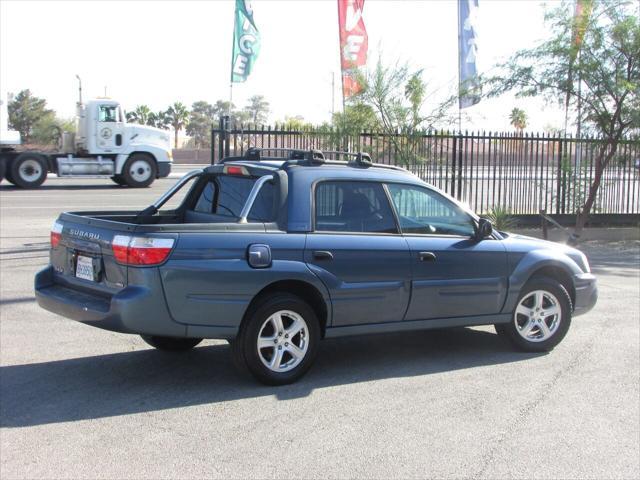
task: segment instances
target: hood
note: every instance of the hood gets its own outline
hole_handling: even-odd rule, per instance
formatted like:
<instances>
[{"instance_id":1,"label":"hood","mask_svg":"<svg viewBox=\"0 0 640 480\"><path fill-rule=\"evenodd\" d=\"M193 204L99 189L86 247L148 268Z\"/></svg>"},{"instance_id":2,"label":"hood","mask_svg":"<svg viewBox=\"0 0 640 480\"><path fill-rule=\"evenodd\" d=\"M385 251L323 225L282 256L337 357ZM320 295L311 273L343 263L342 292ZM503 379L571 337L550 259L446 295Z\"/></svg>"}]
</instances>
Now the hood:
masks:
<instances>
[{"instance_id":1,"label":"hood","mask_svg":"<svg viewBox=\"0 0 640 480\"><path fill-rule=\"evenodd\" d=\"M125 128L125 133L129 144L151 144L165 149L169 151L171 150L171 137L169 131L153 127L133 124L127 124Z\"/></svg>"}]
</instances>

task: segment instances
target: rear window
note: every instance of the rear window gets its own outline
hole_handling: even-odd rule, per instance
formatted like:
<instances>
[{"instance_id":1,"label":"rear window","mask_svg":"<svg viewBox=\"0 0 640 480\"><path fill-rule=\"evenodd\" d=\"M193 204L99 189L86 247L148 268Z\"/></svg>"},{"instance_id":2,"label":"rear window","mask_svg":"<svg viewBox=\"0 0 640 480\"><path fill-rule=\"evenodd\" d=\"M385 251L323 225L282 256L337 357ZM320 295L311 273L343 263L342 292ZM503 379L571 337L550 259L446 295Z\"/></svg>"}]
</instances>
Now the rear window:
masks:
<instances>
[{"instance_id":1,"label":"rear window","mask_svg":"<svg viewBox=\"0 0 640 480\"><path fill-rule=\"evenodd\" d=\"M250 177L219 175L211 179L204 187L194 207L195 212L213 214L224 217L238 218L257 179ZM267 222L274 220L274 184L268 181L262 187L248 215L248 221Z\"/></svg>"}]
</instances>

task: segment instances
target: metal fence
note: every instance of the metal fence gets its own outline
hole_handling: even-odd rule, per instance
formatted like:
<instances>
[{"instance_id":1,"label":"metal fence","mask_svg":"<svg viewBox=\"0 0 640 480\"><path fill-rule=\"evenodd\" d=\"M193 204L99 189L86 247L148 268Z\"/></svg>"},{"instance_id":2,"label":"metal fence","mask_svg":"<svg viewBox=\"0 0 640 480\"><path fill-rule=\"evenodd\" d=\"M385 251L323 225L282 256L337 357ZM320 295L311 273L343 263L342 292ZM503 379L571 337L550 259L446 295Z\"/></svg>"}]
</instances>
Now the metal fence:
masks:
<instances>
[{"instance_id":1,"label":"metal fence","mask_svg":"<svg viewBox=\"0 0 640 480\"><path fill-rule=\"evenodd\" d=\"M245 128L238 126L227 127L222 121L220 127L212 131L212 160L231 155L241 155L248 147L364 151L370 153L375 162L404 166L424 180L469 204L476 212L485 212L496 206L507 208L514 215L536 214L541 210L554 214L572 214L583 204L594 176L594 161L604 143L596 138L567 138L553 135L502 133L479 133L423 132L418 134L386 133L366 131L355 134L344 134L332 128L314 128L295 130L275 127ZM636 163L640 157L640 141L624 140L618 146L617 152L604 173L600 190L592 211L595 214L640 214L640 169Z\"/></svg>"}]
</instances>

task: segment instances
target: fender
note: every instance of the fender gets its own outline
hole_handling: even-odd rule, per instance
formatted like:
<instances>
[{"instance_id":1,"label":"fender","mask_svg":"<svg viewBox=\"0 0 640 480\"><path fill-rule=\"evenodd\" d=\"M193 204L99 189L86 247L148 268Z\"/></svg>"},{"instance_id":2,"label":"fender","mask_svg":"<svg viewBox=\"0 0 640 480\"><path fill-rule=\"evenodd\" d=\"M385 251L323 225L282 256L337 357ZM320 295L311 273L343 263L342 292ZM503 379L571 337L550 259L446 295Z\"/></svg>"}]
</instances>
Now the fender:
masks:
<instances>
[{"instance_id":1,"label":"fender","mask_svg":"<svg viewBox=\"0 0 640 480\"><path fill-rule=\"evenodd\" d=\"M540 269L546 267L552 267L559 268L565 271L569 278L573 280L575 276L583 273L579 266L569 257L563 253L552 249L537 249L526 253L518 262L509 278L509 287L506 300L502 310L503 313L512 312L515 307L518 297L524 285L535 272ZM514 260L515 253L508 253L510 262Z\"/></svg>"},{"instance_id":2,"label":"fender","mask_svg":"<svg viewBox=\"0 0 640 480\"><path fill-rule=\"evenodd\" d=\"M128 145L121 153L117 155L115 163L115 173L119 175L122 173L122 169L130 154L136 152L147 153L154 157L157 163L172 162L172 156L165 148L147 144L137 144L133 143Z\"/></svg>"}]
</instances>

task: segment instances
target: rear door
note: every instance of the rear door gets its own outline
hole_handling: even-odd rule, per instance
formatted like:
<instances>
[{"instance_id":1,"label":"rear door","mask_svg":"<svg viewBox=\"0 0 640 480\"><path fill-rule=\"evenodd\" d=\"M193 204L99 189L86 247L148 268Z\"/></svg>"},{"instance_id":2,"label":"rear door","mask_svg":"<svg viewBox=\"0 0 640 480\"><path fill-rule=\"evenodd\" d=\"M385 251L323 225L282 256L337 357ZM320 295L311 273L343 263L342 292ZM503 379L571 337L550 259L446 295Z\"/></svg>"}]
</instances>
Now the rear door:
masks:
<instances>
[{"instance_id":1,"label":"rear door","mask_svg":"<svg viewBox=\"0 0 640 480\"><path fill-rule=\"evenodd\" d=\"M399 233L385 190L380 183L351 181L324 181L317 185L315 191L315 230L308 235L304 254L306 263L323 281L330 293L333 310L333 326L402 321L408 305L410 288L410 257L407 243Z\"/></svg>"},{"instance_id":2,"label":"rear door","mask_svg":"<svg viewBox=\"0 0 640 480\"><path fill-rule=\"evenodd\" d=\"M412 296L405 320L415 320L497 314L501 311L507 291L507 259L505 248L500 240L486 239L479 241L474 239L475 229L473 219L452 201L434 190L415 185L388 184L388 189L403 232L410 249L412 273Z\"/></svg>"}]
</instances>

